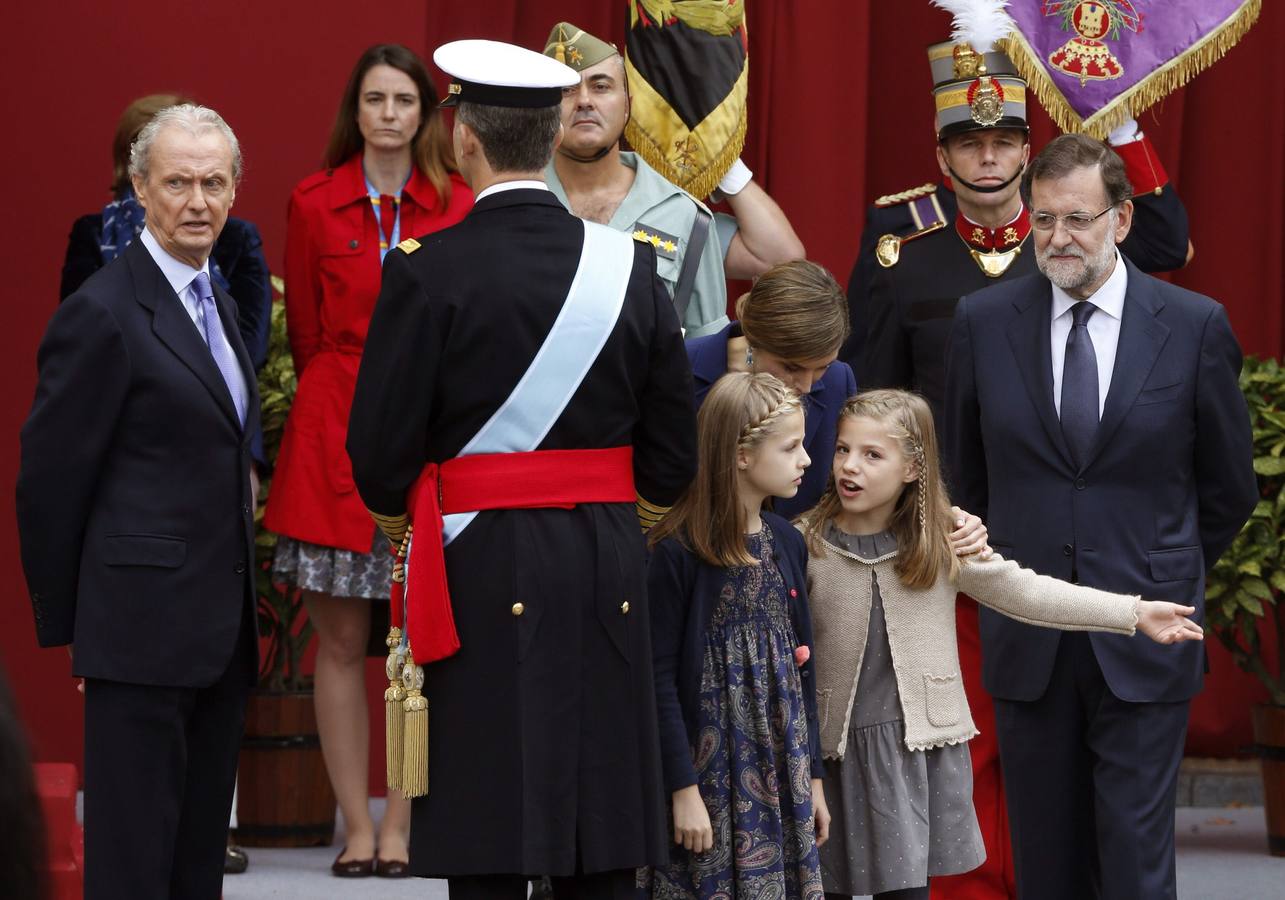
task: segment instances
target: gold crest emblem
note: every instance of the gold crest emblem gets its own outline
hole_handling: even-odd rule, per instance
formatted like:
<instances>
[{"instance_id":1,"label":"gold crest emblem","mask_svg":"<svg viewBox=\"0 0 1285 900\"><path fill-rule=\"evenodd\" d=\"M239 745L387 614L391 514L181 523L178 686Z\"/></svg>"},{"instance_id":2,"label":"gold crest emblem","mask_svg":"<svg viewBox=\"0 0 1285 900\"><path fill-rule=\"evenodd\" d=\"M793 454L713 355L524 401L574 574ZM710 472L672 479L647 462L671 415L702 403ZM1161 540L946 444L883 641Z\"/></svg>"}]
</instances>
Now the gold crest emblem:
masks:
<instances>
[{"instance_id":1,"label":"gold crest emblem","mask_svg":"<svg viewBox=\"0 0 1285 900\"><path fill-rule=\"evenodd\" d=\"M983 57L974 50L968 43L956 44L952 54L954 76L956 80L964 80L977 77L981 73Z\"/></svg>"},{"instance_id":2,"label":"gold crest emblem","mask_svg":"<svg viewBox=\"0 0 1285 900\"><path fill-rule=\"evenodd\" d=\"M982 75L969 89L968 97L971 119L984 127L990 127L998 123L1003 116L1004 106L1003 88L989 76Z\"/></svg>"},{"instance_id":3,"label":"gold crest emblem","mask_svg":"<svg viewBox=\"0 0 1285 900\"><path fill-rule=\"evenodd\" d=\"M876 259L883 268L890 268L898 262L900 254L901 239L893 234L884 234L878 241L876 247Z\"/></svg>"}]
</instances>

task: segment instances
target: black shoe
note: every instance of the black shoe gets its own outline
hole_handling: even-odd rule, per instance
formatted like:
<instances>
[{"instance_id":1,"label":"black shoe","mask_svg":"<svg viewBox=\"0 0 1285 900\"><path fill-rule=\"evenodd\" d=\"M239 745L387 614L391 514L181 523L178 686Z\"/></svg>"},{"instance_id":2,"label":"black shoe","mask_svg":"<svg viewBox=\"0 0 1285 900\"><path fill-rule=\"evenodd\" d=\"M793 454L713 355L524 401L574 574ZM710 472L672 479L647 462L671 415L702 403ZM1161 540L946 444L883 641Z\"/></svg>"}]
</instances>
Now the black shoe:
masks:
<instances>
[{"instance_id":1,"label":"black shoe","mask_svg":"<svg viewBox=\"0 0 1285 900\"><path fill-rule=\"evenodd\" d=\"M245 872L248 867L248 856L244 850L238 846L228 845L226 849L224 869L225 874L240 874Z\"/></svg>"}]
</instances>

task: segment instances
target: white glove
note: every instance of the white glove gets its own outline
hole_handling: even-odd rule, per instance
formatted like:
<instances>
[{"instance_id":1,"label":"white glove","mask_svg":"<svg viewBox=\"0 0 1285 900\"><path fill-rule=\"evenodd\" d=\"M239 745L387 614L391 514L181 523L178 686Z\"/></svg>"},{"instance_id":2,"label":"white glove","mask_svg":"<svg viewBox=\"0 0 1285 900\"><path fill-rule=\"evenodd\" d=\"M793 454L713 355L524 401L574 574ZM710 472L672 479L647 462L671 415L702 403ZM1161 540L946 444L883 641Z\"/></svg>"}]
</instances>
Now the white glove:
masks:
<instances>
[{"instance_id":1,"label":"white glove","mask_svg":"<svg viewBox=\"0 0 1285 900\"><path fill-rule=\"evenodd\" d=\"M1143 135L1135 118L1130 117L1108 135L1108 143L1113 146L1119 146L1141 140Z\"/></svg>"},{"instance_id":2,"label":"white glove","mask_svg":"<svg viewBox=\"0 0 1285 900\"><path fill-rule=\"evenodd\" d=\"M718 189L723 195L729 196L736 195L752 180L753 174L739 157L719 182Z\"/></svg>"}]
</instances>

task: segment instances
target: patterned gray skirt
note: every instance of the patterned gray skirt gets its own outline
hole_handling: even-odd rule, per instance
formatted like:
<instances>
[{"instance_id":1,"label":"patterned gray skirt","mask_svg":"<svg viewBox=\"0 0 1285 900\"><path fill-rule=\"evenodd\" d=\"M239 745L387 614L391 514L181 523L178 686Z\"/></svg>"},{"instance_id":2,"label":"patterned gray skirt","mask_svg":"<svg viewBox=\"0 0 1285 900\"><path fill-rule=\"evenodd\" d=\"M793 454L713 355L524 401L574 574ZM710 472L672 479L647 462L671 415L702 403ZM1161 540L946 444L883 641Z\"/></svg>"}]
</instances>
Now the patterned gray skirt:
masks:
<instances>
[{"instance_id":1,"label":"patterned gray skirt","mask_svg":"<svg viewBox=\"0 0 1285 900\"><path fill-rule=\"evenodd\" d=\"M387 600L390 593L392 565L387 539L375 527L371 552L361 553L313 544L282 536L278 537L272 568L274 580L310 591L325 593L332 596Z\"/></svg>"}]
</instances>

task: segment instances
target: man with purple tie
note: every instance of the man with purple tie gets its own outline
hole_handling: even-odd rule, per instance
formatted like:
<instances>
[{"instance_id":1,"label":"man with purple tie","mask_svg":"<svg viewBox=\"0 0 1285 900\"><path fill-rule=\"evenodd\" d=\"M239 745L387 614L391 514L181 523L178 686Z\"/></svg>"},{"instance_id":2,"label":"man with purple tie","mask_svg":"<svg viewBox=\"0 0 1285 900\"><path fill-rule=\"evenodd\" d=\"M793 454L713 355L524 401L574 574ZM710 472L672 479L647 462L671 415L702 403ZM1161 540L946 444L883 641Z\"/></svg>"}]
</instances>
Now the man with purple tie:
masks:
<instances>
[{"instance_id":1,"label":"man with purple tie","mask_svg":"<svg viewBox=\"0 0 1285 900\"><path fill-rule=\"evenodd\" d=\"M41 646L72 645L74 674L85 679L85 898L216 900L220 894L226 836L246 699L257 672L250 438L259 425L254 369L238 332L233 300L209 280L209 256L233 202L242 164L237 139L218 113L206 108L183 104L163 110L143 129L131 150L130 174L147 226L123 254L89 278L54 314L39 350L37 395L22 431L17 507L23 562Z\"/></svg>"}]
</instances>

